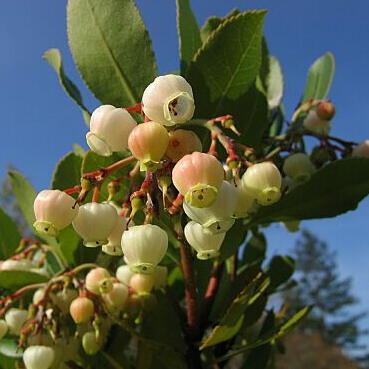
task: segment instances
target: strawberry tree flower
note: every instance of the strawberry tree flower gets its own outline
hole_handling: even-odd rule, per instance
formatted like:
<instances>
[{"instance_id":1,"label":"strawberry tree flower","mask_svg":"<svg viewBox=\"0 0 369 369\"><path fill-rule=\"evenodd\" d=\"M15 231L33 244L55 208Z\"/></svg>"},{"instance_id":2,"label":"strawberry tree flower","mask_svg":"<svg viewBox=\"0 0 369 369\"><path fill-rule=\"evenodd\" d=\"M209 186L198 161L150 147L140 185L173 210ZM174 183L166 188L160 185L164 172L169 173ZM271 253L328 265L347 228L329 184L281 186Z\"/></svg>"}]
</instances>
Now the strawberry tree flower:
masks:
<instances>
[{"instance_id":1,"label":"strawberry tree flower","mask_svg":"<svg viewBox=\"0 0 369 369\"><path fill-rule=\"evenodd\" d=\"M26 259L22 259L18 260L8 259L3 262L0 267L0 270L20 270L29 271L34 268L35 268L35 264L33 261Z\"/></svg>"},{"instance_id":2,"label":"strawberry tree flower","mask_svg":"<svg viewBox=\"0 0 369 369\"><path fill-rule=\"evenodd\" d=\"M369 140L366 140L362 142L354 147L352 152L352 156L355 157L369 158Z\"/></svg>"},{"instance_id":3,"label":"strawberry tree flower","mask_svg":"<svg viewBox=\"0 0 369 369\"><path fill-rule=\"evenodd\" d=\"M246 217L252 212L255 207L255 197L243 186L242 181L238 180L237 183L236 187L237 195L237 200L236 207L234 212L234 216L237 218L242 218Z\"/></svg>"},{"instance_id":4,"label":"strawberry tree flower","mask_svg":"<svg viewBox=\"0 0 369 369\"><path fill-rule=\"evenodd\" d=\"M213 234L205 231L204 227L200 224L193 221L191 221L185 225L184 231L185 237L189 244L196 250L197 254L197 258L201 260L205 260L219 256L219 250L225 237L225 233Z\"/></svg>"},{"instance_id":5,"label":"strawberry tree flower","mask_svg":"<svg viewBox=\"0 0 369 369\"><path fill-rule=\"evenodd\" d=\"M123 255L123 253L121 247L121 240L123 233L127 228L128 221L129 219L119 216L115 226L110 234L108 238L108 242L107 244L102 246L102 251L107 254L114 256L119 256Z\"/></svg>"},{"instance_id":6,"label":"strawberry tree flower","mask_svg":"<svg viewBox=\"0 0 369 369\"><path fill-rule=\"evenodd\" d=\"M242 178L242 186L253 196L254 196L259 204L264 206L271 205L279 200L281 196L282 177L277 167L272 162L264 162L255 164L247 169Z\"/></svg>"},{"instance_id":7,"label":"strawberry tree flower","mask_svg":"<svg viewBox=\"0 0 369 369\"><path fill-rule=\"evenodd\" d=\"M304 120L303 125L305 129L314 133L324 135L328 135L330 131L331 127L331 122L330 122L333 117L335 113L335 108L333 104L328 101L321 101L315 108L309 110L308 114Z\"/></svg>"},{"instance_id":8,"label":"strawberry tree flower","mask_svg":"<svg viewBox=\"0 0 369 369\"><path fill-rule=\"evenodd\" d=\"M104 268L98 267L100 268L95 268L90 270L86 277L85 283L86 285L86 289L94 294L99 295L103 293L107 293L111 291L113 287L113 282L109 272Z\"/></svg>"},{"instance_id":9,"label":"strawberry tree flower","mask_svg":"<svg viewBox=\"0 0 369 369\"><path fill-rule=\"evenodd\" d=\"M152 274L144 274L136 273L131 277L130 282L130 287L133 288L138 295L147 294L151 292L154 287L155 281L155 277L154 273Z\"/></svg>"},{"instance_id":10,"label":"strawberry tree flower","mask_svg":"<svg viewBox=\"0 0 369 369\"><path fill-rule=\"evenodd\" d=\"M93 301L86 297L77 297L77 298L73 300L70 306L70 314L72 318L76 324L85 323L87 323L93 317L94 313L94 306Z\"/></svg>"},{"instance_id":11,"label":"strawberry tree flower","mask_svg":"<svg viewBox=\"0 0 369 369\"><path fill-rule=\"evenodd\" d=\"M212 155L198 152L193 153L185 156L178 161L172 171L172 176L173 184L184 197L187 204L200 208L207 207L213 204L216 199L219 190L223 181L224 175L224 171L221 163Z\"/></svg>"},{"instance_id":12,"label":"strawberry tree flower","mask_svg":"<svg viewBox=\"0 0 369 369\"><path fill-rule=\"evenodd\" d=\"M122 283L127 286L129 286L129 283L130 279L134 273L130 268L129 265L122 265L118 267L116 271L116 278Z\"/></svg>"},{"instance_id":13,"label":"strawberry tree flower","mask_svg":"<svg viewBox=\"0 0 369 369\"><path fill-rule=\"evenodd\" d=\"M121 311L123 308L128 297L128 287L122 283L118 282L114 282L112 289L109 293L103 294L102 297L105 303L110 311Z\"/></svg>"},{"instance_id":14,"label":"strawberry tree flower","mask_svg":"<svg viewBox=\"0 0 369 369\"><path fill-rule=\"evenodd\" d=\"M208 207L200 208L192 206L184 202L183 208L187 216L192 220L200 224L204 227L204 231L214 233L222 233L228 231L233 225L235 221L232 217L234 215L237 204L237 191L235 187L227 181L223 181L216 199L214 203Z\"/></svg>"},{"instance_id":15,"label":"strawberry tree flower","mask_svg":"<svg viewBox=\"0 0 369 369\"><path fill-rule=\"evenodd\" d=\"M153 274L154 280L154 288L158 289L164 287L167 283L168 273L168 269L167 267L158 265L155 269Z\"/></svg>"},{"instance_id":16,"label":"strawberry tree flower","mask_svg":"<svg viewBox=\"0 0 369 369\"><path fill-rule=\"evenodd\" d=\"M84 352L88 355L95 355L99 352L102 347L103 343L103 342L102 338L98 339L95 331L91 332L87 332L83 335L82 340L82 345Z\"/></svg>"},{"instance_id":17,"label":"strawberry tree flower","mask_svg":"<svg viewBox=\"0 0 369 369\"><path fill-rule=\"evenodd\" d=\"M154 272L155 268L165 255L168 245L168 237L165 231L156 225L147 224L143 225L133 226L123 233L122 240L122 249L127 263L134 272L139 273L150 274Z\"/></svg>"},{"instance_id":18,"label":"strawberry tree flower","mask_svg":"<svg viewBox=\"0 0 369 369\"><path fill-rule=\"evenodd\" d=\"M156 171L160 166L160 161L164 155L167 149L169 141L169 135L165 127L154 121L148 122L137 125L132 131L128 140L128 146L134 157L140 161L140 169L143 171Z\"/></svg>"},{"instance_id":19,"label":"strawberry tree flower","mask_svg":"<svg viewBox=\"0 0 369 369\"><path fill-rule=\"evenodd\" d=\"M64 192L59 190L42 190L36 197L34 201L34 211L36 219L35 223L33 225L37 232L51 236L57 236L60 230L68 226L78 214L78 205L72 197Z\"/></svg>"},{"instance_id":20,"label":"strawberry tree flower","mask_svg":"<svg viewBox=\"0 0 369 369\"><path fill-rule=\"evenodd\" d=\"M202 145L200 140L198 136L192 131L188 130L179 129L169 132L169 142L168 147L165 154L172 162L176 162L180 160L184 156L190 154L194 152L202 152Z\"/></svg>"},{"instance_id":21,"label":"strawberry tree flower","mask_svg":"<svg viewBox=\"0 0 369 369\"><path fill-rule=\"evenodd\" d=\"M118 219L117 210L109 204L92 202L81 205L77 216L72 223L75 230L84 240L84 245L87 247L97 247L108 243L108 238L115 226Z\"/></svg>"},{"instance_id":22,"label":"strawberry tree flower","mask_svg":"<svg viewBox=\"0 0 369 369\"><path fill-rule=\"evenodd\" d=\"M291 220L289 221L285 221L281 223L285 226L284 227L289 231L287 232L293 233L298 232L300 229L300 223L302 223L298 220Z\"/></svg>"},{"instance_id":23,"label":"strawberry tree flower","mask_svg":"<svg viewBox=\"0 0 369 369\"><path fill-rule=\"evenodd\" d=\"M10 308L6 313L5 316L5 320L9 329L10 334L19 335L22 329L22 328L28 317L28 311L23 309L14 308Z\"/></svg>"},{"instance_id":24,"label":"strawberry tree flower","mask_svg":"<svg viewBox=\"0 0 369 369\"><path fill-rule=\"evenodd\" d=\"M304 153L296 153L287 157L284 162L283 169L284 173L298 183L303 183L310 179L311 175L315 172L315 168L314 164L310 160L309 156Z\"/></svg>"},{"instance_id":25,"label":"strawberry tree flower","mask_svg":"<svg viewBox=\"0 0 369 369\"><path fill-rule=\"evenodd\" d=\"M171 74L157 77L144 91L142 99L142 107L143 111L148 118L163 125L170 126L177 124L183 123L192 118L195 108L192 89L188 82L181 76Z\"/></svg>"},{"instance_id":26,"label":"strawberry tree flower","mask_svg":"<svg viewBox=\"0 0 369 369\"><path fill-rule=\"evenodd\" d=\"M48 369L52 366L55 359L55 353L53 348L51 347L39 345L33 345L35 346L30 346L24 351L23 355L23 359L26 369Z\"/></svg>"},{"instance_id":27,"label":"strawberry tree flower","mask_svg":"<svg viewBox=\"0 0 369 369\"><path fill-rule=\"evenodd\" d=\"M128 136L136 125L135 121L126 109L116 108L111 105L103 105L94 110L91 117L90 124L90 130L86 135L87 143L91 149L93 151L99 155L104 156L110 156L114 152L124 151L128 146Z\"/></svg>"}]
</instances>

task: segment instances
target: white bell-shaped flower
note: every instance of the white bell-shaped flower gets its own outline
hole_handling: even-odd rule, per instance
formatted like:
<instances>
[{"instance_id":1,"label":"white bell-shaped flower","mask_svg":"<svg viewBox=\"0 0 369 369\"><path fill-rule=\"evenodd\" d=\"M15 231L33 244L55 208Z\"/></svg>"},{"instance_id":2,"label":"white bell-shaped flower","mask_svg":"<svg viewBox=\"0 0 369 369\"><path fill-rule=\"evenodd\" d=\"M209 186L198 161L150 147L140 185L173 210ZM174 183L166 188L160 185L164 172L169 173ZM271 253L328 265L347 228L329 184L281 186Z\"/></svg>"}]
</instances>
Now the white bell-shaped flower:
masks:
<instances>
[{"instance_id":1,"label":"white bell-shaped flower","mask_svg":"<svg viewBox=\"0 0 369 369\"><path fill-rule=\"evenodd\" d=\"M155 281L155 277L154 273L152 274L146 274L136 273L131 277L130 282L130 286L134 291L140 295L143 294L147 294L151 292L154 287Z\"/></svg>"},{"instance_id":2,"label":"white bell-shaped flower","mask_svg":"<svg viewBox=\"0 0 369 369\"><path fill-rule=\"evenodd\" d=\"M369 140L365 140L356 146L354 146L352 152L352 156L355 157L369 158Z\"/></svg>"},{"instance_id":3,"label":"white bell-shaped flower","mask_svg":"<svg viewBox=\"0 0 369 369\"><path fill-rule=\"evenodd\" d=\"M109 293L101 295L107 307L110 311L118 311L122 310L124 306L129 294L128 289L128 287L122 283L118 282L114 282L112 290Z\"/></svg>"},{"instance_id":4,"label":"white bell-shaped flower","mask_svg":"<svg viewBox=\"0 0 369 369\"><path fill-rule=\"evenodd\" d=\"M8 326L5 320L1 319L0 320L0 339L1 339L7 334L8 330Z\"/></svg>"},{"instance_id":5,"label":"white bell-shaped flower","mask_svg":"<svg viewBox=\"0 0 369 369\"><path fill-rule=\"evenodd\" d=\"M225 237L225 233L213 234L205 231L204 227L200 224L193 221L188 222L184 229L184 233L187 241L197 252L197 258L201 260L205 260L219 256L219 250Z\"/></svg>"},{"instance_id":6,"label":"white bell-shaped flower","mask_svg":"<svg viewBox=\"0 0 369 369\"><path fill-rule=\"evenodd\" d=\"M282 177L277 167L272 162L261 162L263 163L258 163L248 168L242 178L242 185L251 195L255 197L258 203L265 206L270 205L278 201L281 196L281 191Z\"/></svg>"},{"instance_id":7,"label":"white bell-shaped flower","mask_svg":"<svg viewBox=\"0 0 369 369\"><path fill-rule=\"evenodd\" d=\"M60 230L68 226L78 214L78 205L73 197L60 190L42 190L37 196L34 201L34 211L36 219L34 226L37 232L51 236L57 236Z\"/></svg>"},{"instance_id":8,"label":"white bell-shaped flower","mask_svg":"<svg viewBox=\"0 0 369 369\"><path fill-rule=\"evenodd\" d=\"M165 231L156 225L147 224L145 225L133 226L123 233L122 240L122 249L127 263L134 272L148 274L152 273L157 265L162 259L167 251L168 243L168 237Z\"/></svg>"},{"instance_id":9,"label":"white bell-shaped flower","mask_svg":"<svg viewBox=\"0 0 369 369\"><path fill-rule=\"evenodd\" d=\"M97 247L108 243L108 238L115 226L118 219L118 215L116 209L109 204L93 202L81 205L77 216L72 223L75 230L84 240L84 245L88 247Z\"/></svg>"},{"instance_id":10,"label":"white bell-shaped flower","mask_svg":"<svg viewBox=\"0 0 369 369\"><path fill-rule=\"evenodd\" d=\"M119 256L123 255L123 253L121 247L121 240L123 233L127 228L127 226L129 219L122 217L119 216L115 226L108 238L108 244L102 246L102 250L103 252L112 256Z\"/></svg>"},{"instance_id":11,"label":"white bell-shaped flower","mask_svg":"<svg viewBox=\"0 0 369 369\"><path fill-rule=\"evenodd\" d=\"M301 153L296 153L287 157L284 162L283 170L288 177L292 178L295 182L299 183L303 183L309 180L311 176L315 171L315 166L311 161L308 155Z\"/></svg>"},{"instance_id":12,"label":"white bell-shaped flower","mask_svg":"<svg viewBox=\"0 0 369 369\"><path fill-rule=\"evenodd\" d=\"M136 125L135 121L126 109L116 108L111 105L103 105L94 110L91 117L90 124L90 131L86 135L87 142L92 151L102 156L110 156L114 152L124 151L128 146L128 138L131 132Z\"/></svg>"},{"instance_id":13,"label":"white bell-shaped flower","mask_svg":"<svg viewBox=\"0 0 369 369\"><path fill-rule=\"evenodd\" d=\"M255 197L242 185L242 181L238 180L236 184L237 197L237 201L236 208L234 212L234 216L237 218L242 218L246 217L251 213L252 213L256 206L256 204Z\"/></svg>"},{"instance_id":14,"label":"white bell-shaped flower","mask_svg":"<svg viewBox=\"0 0 369 369\"><path fill-rule=\"evenodd\" d=\"M99 340L98 338L95 331L91 332L87 332L83 335L82 340L82 346L84 350L87 355L96 355L100 349L101 349L103 344L103 340L100 338Z\"/></svg>"},{"instance_id":15,"label":"white bell-shaped flower","mask_svg":"<svg viewBox=\"0 0 369 369\"><path fill-rule=\"evenodd\" d=\"M122 283L127 286L129 286L129 284L130 280L134 273L130 268L129 265L122 265L118 267L116 271L116 278Z\"/></svg>"},{"instance_id":16,"label":"white bell-shaped flower","mask_svg":"<svg viewBox=\"0 0 369 369\"><path fill-rule=\"evenodd\" d=\"M331 122L328 120L323 119L318 115L316 110L312 109L313 110L310 110L303 123L303 127L307 130L317 134L324 135L325 135L329 134L331 127Z\"/></svg>"},{"instance_id":17,"label":"white bell-shaped flower","mask_svg":"<svg viewBox=\"0 0 369 369\"><path fill-rule=\"evenodd\" d=\"M36 345L34 346L30 346L24 351L23 355L23 359L26 369L49 369L52 365L54 361L55 357L54 349L47 346Z\"/></svg>"},{"instance_id":18,"label":"white bell-shaped flower","mask_svg":"<svg viewBox=\"0 0 369 369\"><path fill-rule=\"evenodd\" d=\"M208 207L200 208L190 205L185 202L183 204L183 208L187 216L194 221L201 224L204 228L204 230L213 233L222 233L228 231L233 225L235 221L233 218L237 204L237 191L235 187L227 181L223 181L216 199L214 203Z\"/></svg>"},{"instance_id":19,"label":"white bell-shaped flower","mask_svg":"<svg viewBox=\"0 0 369 369\"><path fill-rule=\"evenodd\" d=\"M183 77L176 75L171 74L157 77L144 91L142 99L142 108L145 114L149 119L164 125L169 126L185 122L192 118L195 108L192 89L188 82Z\"/></svg>"},{"instance_id":20,"label":"white bell-shaped flower","mask_svg":"<svg viewBox=\"0 0 369 369\"><path fill-rule=\"evenodd\" d=\"M14 308L10 308L6 313L5 316L5 320L8 326L9 330L11 334L19 335L22 329L22 328L28 317L28 311L23 309Z\"/></svg>"},{"instance_id":21,"label":"white bell-shaped flower","mask_svg":"<svg viewBox=\"0 0 369 369\"><path fill-rule=\"evenodd\" d=\"M29 271L34 268L36 266L34 262L30 260L26 259L22 259L18 260L9 259L4 261L1 265L0 270L18 270Z\"/></svg>"}]
</instances>

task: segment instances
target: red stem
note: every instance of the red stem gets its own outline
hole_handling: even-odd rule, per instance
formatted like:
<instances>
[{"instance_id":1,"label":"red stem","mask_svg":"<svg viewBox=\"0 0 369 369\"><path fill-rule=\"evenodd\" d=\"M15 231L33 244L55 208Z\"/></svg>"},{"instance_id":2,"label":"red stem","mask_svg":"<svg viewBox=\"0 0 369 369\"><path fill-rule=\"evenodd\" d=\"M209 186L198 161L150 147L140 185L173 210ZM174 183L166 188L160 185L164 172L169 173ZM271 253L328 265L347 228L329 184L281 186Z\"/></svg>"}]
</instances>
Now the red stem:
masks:
<instances>
[{"instance_id":1,"label":"red stem","mask_svg":"<svg viewBox=\"0 0 369 369\"><path fill-rule=\"evenodd\" d=\"M64 193L71 195L69 194L73 194L81 191L82 189L82 187L80 186L74 186L74 187L67 189L63 190L63 192L66 192Z\"/></svg>"},{"instance_id":2,"label":"red stem","mask_svg":"<svg viewBox=\"0 0 369 369\"><path fill-rule=\"evenodd\" d=\"M131 107L126 108L122 108L124 109L131 113L134 112L141 113L142 111L142 103L137 103L136 105Z\"/></svg>"},{"instance_id":3,"label":"red stem","mask_svg":"<svg viewBox=\"0 0 369 369\"><path fill-rule=\"evenodd\" d=\"M104 168L91 172L83 174L82 177L87 178L92 178L101 179L107 176L112 172L130 164L131 163L136 160L133 156L130 156Z\"/></svg>"}]
</instances>

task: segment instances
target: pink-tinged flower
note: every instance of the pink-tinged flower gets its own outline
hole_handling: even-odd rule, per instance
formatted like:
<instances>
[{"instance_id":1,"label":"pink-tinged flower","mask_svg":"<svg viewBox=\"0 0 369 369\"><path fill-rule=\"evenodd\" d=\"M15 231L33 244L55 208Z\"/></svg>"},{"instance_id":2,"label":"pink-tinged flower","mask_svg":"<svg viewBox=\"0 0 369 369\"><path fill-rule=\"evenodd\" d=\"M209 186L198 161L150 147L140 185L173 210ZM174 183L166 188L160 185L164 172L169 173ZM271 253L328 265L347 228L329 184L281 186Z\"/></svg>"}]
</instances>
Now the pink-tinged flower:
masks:
<instances>
[{"instance_id":1,"label":"pink-tinged flower","mask_svg":"<svg viewBox=\"0 0 369 369\"><path fill-rule=\"evenodd\" d=\"M100 268L95 268L90 270L86 277L85 284L86 282L86 289L91 292L98 295L102 293L106 293L110 292L113 287L113 282L111 277L108 271L104 268L98 267Z\"/></svg>"},{"instance_id":2,"label":"pink-tinged flower","mask_svg":"<svg viewBox=\"0 0 369 369\"><path fill-rule=\"evenodd\" d=\"M183 157L194 152L202 152L202 145L200 140L196 134L192 131L188 130L179 129L174 131L169 132L169 144L165 155L173 162L177 162Z\"/></svg>"},{"instance_id":3,"label":"pink-tinged flower","mask_svg":"<svg viewBox=\"0 0 369 369\"><path fill-rule=\"evenodd\" d=\"M332 120L335 114L335 106L330 101L326 101L322 100L316 107L316 110L318 117L326 121L328 121Z\"/></svg>"},{"instance_id":4,"label":"pink-tinged flower","mask_svg":"<svg viewBox=\"0 0 369 369\"><path fill-rule=\"evenodd\" d=\"M155 282L155 278L154 274L140 274L136 273L131 277L130 282L130 287L134 289L139 295L142 294L146 294L151 292L154 286Z\"/></svg>"},{"instance_id":5,"label":"pink-tinged flower","mask_svg":"<svg viewBox=\"0 0 369 369\"><path fill-rule=\"evenodd\" d=\"M112 290L108 293L102 295L102 297L109 310L114 311L121 311L123 308L128 297L128 287L125 285L119 282L115 282L112 287Z\"/></svg>"},{"instance_id":6,"label":"pink-tinged flower","mask_svg":"<svg viewBox=\"0 0 369 369\"><path fill-rule=\"evenodd\" d=\"M160 165L160 161L164 155L167 149L169 141L169 135L166 129L161 124L154 122L147 122L138 125L131 133L128 140L128 146L134 157L140 161L140 168L144 171L155 171Z\"/></svg>"},{"instance_id":7,"label":"pink-tinged flower","mask_svg":"<svg viewBox=\"0 0 369 369\"><path fill-rule=\"evenodd\" d=\"M128 138L131 132L137 124L127 110L120 108L116 108L111 105L103 105L94 110L91 117L90 124L90 131L86 135L87 142L92 151L102 156L110 156L114 152L124 151L128 146Z\"/></svg>"},{"instance_id":8,"label":"pink-tinged flower","mask_svg":"<svg viewBox=\"0 0 369 369\"><path fill-rule=\"evenodd\" d=\"M323 119L318 116L317 111L312 109L313 110L310 110L303 123L303 127L307 130L317 134L325 135L329 134L331 128L331 124L330 121L326 120Z\"/></svg>"},{"instance_id":9,"label":"pink-tinged flower","mask_svg":"<svg viewBox=\"0 0 369 369\"><path fill-rule=\"evenodd\" d=\"M171 74L157 77L144 91L142 99L142 108L145 114L149 119L157 122L163 125L170 126L177 124L183 123L192 118L195 108L192 89L186 80L182 77L177 75Z\"/></svg>"},{"instance_id":10,"label":"pink-tinged flower","mask_svg":"<svg viewBox=\"0 0 369 369\"><path fill-rule=\"evenodd\" d=\"M77 297L77 298L73 300L70 306L70 314L75 323L79 324L80 323L87 323L93 317L94 313L94 306L93 301L86 297Z\"/></svg>"},{"instance_id":11,"label":"pink-tinged flower","mask_svg":"<svg viewBox=\"0 0 369 369\"><path fill-rule=\"evenodd\" d=\"M58 236L59 231L71 224L74 218L77 216L79 207L71 196L59 190L43 190L36 196L34 203L34 211L36 219L34 226L37 232L51 236Z\"/></svg>"},{"instance_id":12,"label":"pink-tinged flower","mask_svg":"<svg viewBox=\"0 0 369 369\"><path fill-rule=\"evenodd\" d=\"M172 173L173 184L182 195L185 196L185 201L190 205L201 208L210 206L215 201L224 177L224 171L220 162L213 155L197 152L185 156L177 162Z\"/></svg>"},{"instance_id":13,"label":"pink-tinged flower","mask_svg":"<svg viewBox=\"0 0 369 369\"><path fill-rule=\"evenodd\" d=\"M271 205L279 200L281 196L282 177L277 167L272 162L264 162L255 164L247 169L242 178L242 185L249 194L255 197L258 203L264 206Z\"/></svg>"},{"instance_id":14,"label":"pink-tinged flower","mask_svg":"<svg viewBox=\"0 0 369 369\"><path fill-rule=\"evenodd\" d=\"M354 157L358 157L369 158L369 140L365 140L353 148L352 155Z\"/></svg>"}]
</instances>

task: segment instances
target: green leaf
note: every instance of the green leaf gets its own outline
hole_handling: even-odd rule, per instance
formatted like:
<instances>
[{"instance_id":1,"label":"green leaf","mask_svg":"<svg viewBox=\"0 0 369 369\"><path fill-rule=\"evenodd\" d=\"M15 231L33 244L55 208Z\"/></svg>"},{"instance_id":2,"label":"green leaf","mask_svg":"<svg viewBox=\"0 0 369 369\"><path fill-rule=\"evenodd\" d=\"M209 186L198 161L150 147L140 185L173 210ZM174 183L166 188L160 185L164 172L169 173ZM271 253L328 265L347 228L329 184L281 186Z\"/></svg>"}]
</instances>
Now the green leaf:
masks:
<instances>
[{"instance_id":1,"label":"green leaf","mask_svg":"<svg viewBox=\"0 0 369 369\"><path fill-rule=\"evenodd\" d=\"M200 31L202 41L205 42L212 32L214 32L226 19L234 16L240 14L240 11L237 9L233 9L229 14L224 17L210 16L207 20L203 26Z\"/></svg>"},{"instance_id":2,"label":"green leaf","mask_svg":"<svg viewBox=\"0 0 369 369\"><path fill-rule=\"evenodd\" d=\"M224 111L228 102L238 105L240 97L249 89L258 74L261 62L261 46L263 22L266 11L248 11L227 19L215 30L195 56L189 67L187 77L193 89L196 103L196 118L214 117L223 113L233 114L233 111Z\"/></svg>"},{"instance_id":3,"label":"green leaf","mask_svg":"<svg viewBox=\"0 0 369 369\"><path fill-rule=\"evenodd\" d=\"M217 344L224 341L228 340L237 334L243 323L243 315L248 307L252 304L264 294L269 285L270 281L269 279L264 279L260 284L261 278L264 276L260 273L251 283L247 285L233 302L220 322L203 341L200 350Z\"/></svg>"},{"instance_id":4,"label":"green leaf","mask_svg":"<svg viewBox=\"0 0 369 369\"><path fill-rule=\"evenodd\" d=\"M237 220L230 230L227 232L220 251L220 260L222 261L227 259L231 256L236 253L241 245L245 240L247 233L247 228L243 224L243 220Z\"/></svg>"},{"instance_id":5,"label":"green leaf","mask_svg":"<svg viewBox=\"0 0 369 369\"><path fill-rule=\"evenodd\" d=\"M267 79L267 88L268 104L270 109L277 108L280 104L282 100L284 88L284 79L282 71L281 66L277 58L273 56L269 56L269 73Z\"/></svg>"},{"instance_id":6,"label":"green leaf","mask_svg":"<svg viewBox=\"0 0 369 369\"><path fill-rule=\"evenodd\" d=\"M34 200L36 196L36 193L33 187L28 180L17 171L12 170L8 172L9 177L11 186L17 203L21 210L28 224L33 228L33 224L35 221L35 217L33 207Z\"/></svg>"},{"instance_id":7,"label":"green leaf","mask_svg":"<svg viewBox=\"0 0 369 369\"><path fill-rule=\"evenodd\" d=\"M289 256L277 255L272 258L270 265L268 269L267 273L270 277L271 282L270 285L270 290L275 290L279 286L287 281L291 277L294 272L295 268L295 260Z\"/></svg>"},{"instance_id":8,"label":"green leaf","mask_svg":"<svg viewBox=\"0 0 369 369\"><path fill-rule=\"evenodd\" d=\"M252 265L255 263L260 263L264 260L266 252L267 244L265 236L262 232L253 232L252 236L247 242L243 252L242 261L247 265Z\"/></svg>"},{"instance_id":9,"label":"green leaf","mask_svg":"<svg viewBox=\"0 0 369 369\"><path fill-rule=\"evenodd\" d=\"M156 63L149 36L136 6L132 0L69 0L67 10L68 33L69 43L74 59L82 77L95 96L104 104L111 104L117 106L131 106L140 101L144 90L156 75Z\"/></svg>"},{"instance_id":10,"label":"green leaf","mask_svg":"<svg viewBox=\"0 0 369 369\"><path fill-rule=\"evenodd\" d=\"M22 358L23 354L23 349L18 347L17 341L13 339L4 338L0 340L0 354L10 358Z\"/></svg>"},{"instance_id":11,"label":"green leaf","mask_svg":"<svg viewBox=\"0 0 369 369\"><path fill-rule=\"evenodd\" d=\"M177 25L179 40L179 46L181 66L181 71L184 75L188 66L194 55L197 51L201 45L201 41L199 28L194 14L193 14L190 3L190 0L176 0L177 8Z\"/></svg>"},{"instance_id":12,"label":"green leaf","mask_svg":"<svg viewBox=\"0 0 369 369\"><path fill-rule=\"evenodd\" d=\"M3 260L8 258L13 255L19 244L21 237L18 230L15 222L0 208L0 259Z\"/></svg>"},{"instance_id":13,"label":"green leaf","mask_svg":"<svg viewBox=\"0 0 369 369\"><path fill-rule=\"evenodd\" d=\"M83 113L84 117L90 117L90 114L87 108L84 106L82 97L80 92L76 85L65 75L63 66L61 53L58 49L54 48L48 50L43 54L43 58L47 60L49 64L50 64L57 74L59 81L67 95L81 108ZM87 122L87 125L89 125L89 118Z\"/></svg>"},{"instance_id":14,"label":"green leaf","mask_svg":"<svg viewBox=\"0 0 369 369\"><path fill-rule=\"evenodd\" d=\"M81 257L77 256L85 251L94 255L87 261L92 261L96 259L97 253L98 250L92 249L94 250L88 250L84 245L83 247L82 241L80 237L74 230L71 225L61 231L58 236L58 240L61 251L68 264L72 265L76 265L80 262L87 262L85 254Z\"/></svg>"},{"instance_id":15,"label":"green leaf","mask_svg":"<svg viewBox=\"0 0 369 369\"><path fill-rule=\"evenodd\" d=\"M1 354L0 355L0 368L3 369L12 369L16 368L16 360L12 358L7 357Z\"/></svg>"},{"instance_id":16,"label":"green leaf","mask_svg":"<svg viewBox=\"0 0 369 369\"><path fill-rule=\"evenodd\" d=\"M78 155L72 152L70 152L61 159L55 168L52 180L51 187L53 189L57 189L62 190L73 187L80 184L81 172L82 158Z\"/></svg>"},{"instance_id":17,"label":"green leaf","mask_svg":"<svg viewBox=\"0 0 369 369\"><path fill-rule=\"evenodd\" d=\"M369 192L369 159L363 158L349 158L336 161L325 166L312 175L311 179L306 183L296 188L286 195L277 203L270 206L261 208L252 220L252 223L263 223L275 221L283 221L333 217L351 210L355 210L360 202Z\"/></svg>"},{"instance_id":18,"label":"green leaf","mask_svg":"<svg viewBox=\"0 0 369 369\"><path fill-rule=\"evenodd\" d=\"M35 272L20 270L5 270L0 272L0 288L13 289L22 287L31 284L38 283L42 283L48 281L47 277L41 274Z\"/></svg>"},{"instance_id":19,"label":"green leaf","mask_svg":"<svg viewBox=\"0 0 369 369\"><path fill-rule=\"evenodd\" d=\"M309 69L307 79L303 96L302 103L310 99L323 99L327 98L333 79L335 72L335 61L334 57L332 53L328 52L314 62Z\"/></svg>"}]
</instances>

